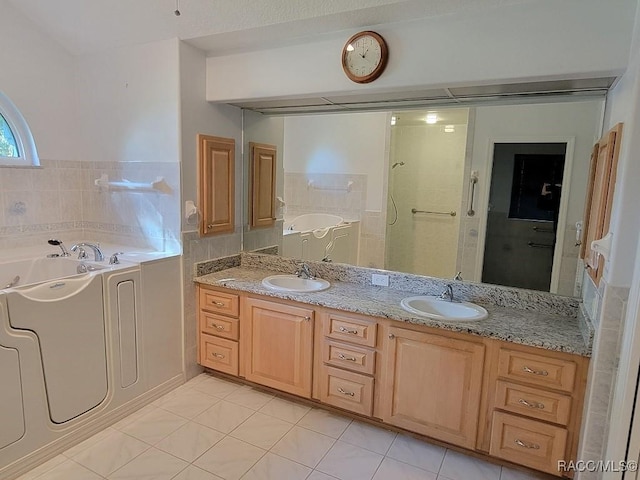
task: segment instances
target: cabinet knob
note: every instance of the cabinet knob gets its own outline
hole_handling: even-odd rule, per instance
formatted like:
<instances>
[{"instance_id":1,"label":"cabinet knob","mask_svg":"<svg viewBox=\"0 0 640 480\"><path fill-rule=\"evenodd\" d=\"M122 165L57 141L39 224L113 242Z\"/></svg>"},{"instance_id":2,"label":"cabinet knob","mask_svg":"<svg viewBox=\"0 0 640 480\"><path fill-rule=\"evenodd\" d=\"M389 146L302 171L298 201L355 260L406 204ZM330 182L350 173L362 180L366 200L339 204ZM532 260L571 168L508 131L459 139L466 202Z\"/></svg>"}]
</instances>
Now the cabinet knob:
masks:
<instances>
[{"instance_id":1,"label":"cabinet knob","mask_svg":"<svg viewBox=\"0 0 640 480\"><path fill-rule=\"evenodd\" d=\"M358 334L358 330L356 329L350 329L343 326L340 326L338 329L340 332L350 334L356 335Z\"/></svg>"},{"instance_id":2,"label":"cabinet knob","mask_svg":"<svg viewBox=\"0 0 640 480\"><path fill-rule=\"evenodd\" d=\"M520 404L530 408L540 409L544 409L545 405L542 403L538 402L534 402L528 401L525 399L520 398L518 401Z\"/></svg>"},{"instance_id":3,"label":"cabinet knob","mask_svg":"<svg viewBox=\"0 0 640 480\"><path fill-rule=\"evenodd\" d=\"M527 373L536 375L541 376L548 376L548 372L545 370L535 370L525 365L526 366L523 366L522 370Z\"/></svg>"},{"instance_id":4,"label":"cabinet knob","mask_svg":"<svg viewBox=\"0 0 640 480\"><path fill-rule=\"evenodd\" d=\"M304 317L303 317L305 321L310 321L311 319L311 317L310 316L306 316Z\"/></svg>"},{"instance_id":5,"label":"cabinet knob","mask_svg":"<svg viewBox=\"0 0 640 480\"><path fill-rule=\"evenodd\" d=\"M524 448L537 450L540 449L540 445L533 443L527 443L518 439L517 439L513 442L515 443L519 446Z\"/></svg>"},{"instance_id":6,"label":"cabinet knob","mask_svg":"<svg viewBox=\"0 0 640 480\"><path fill-rule=\"evenodd\" d=\"M355 394L354 392L350 392L345 390L338 386L337 391L340 393L344 395L353 397Z\"/></svg>"},{"instance_id":7,"label":"cabinet knob","mask_svg":"<svg viewBox=\"0 0 640 480\"><path fill-rule=\"evenodd\" d=\"M391 333L391 334L388 335L389 340L390 339L394 339L395 337L395 335Z\"/></svg>"}]
</instances>

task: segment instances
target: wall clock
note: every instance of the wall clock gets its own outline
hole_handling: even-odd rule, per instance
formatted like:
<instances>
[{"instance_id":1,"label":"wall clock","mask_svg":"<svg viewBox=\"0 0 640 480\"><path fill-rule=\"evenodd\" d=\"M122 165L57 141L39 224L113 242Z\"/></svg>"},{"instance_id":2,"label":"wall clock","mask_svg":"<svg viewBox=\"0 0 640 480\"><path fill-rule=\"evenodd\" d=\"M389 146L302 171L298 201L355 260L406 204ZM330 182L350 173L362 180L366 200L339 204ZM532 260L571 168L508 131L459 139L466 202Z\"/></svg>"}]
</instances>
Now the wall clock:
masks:
<instances>
[{"instance_id":1,"label":"wall clock","mask_svg":"<svg viewBox=\"0 0 640 480\"><path fill-rule=\"evenodd\" d=\"M357 83L368 83L373 81L379 77L383 72L387 64L388 56L388 49L385 40L377 33L370 31L362 31L352 36L346 43L342 52L342 63L344 71L348 78Z\"/></svg>"}]
</instances>

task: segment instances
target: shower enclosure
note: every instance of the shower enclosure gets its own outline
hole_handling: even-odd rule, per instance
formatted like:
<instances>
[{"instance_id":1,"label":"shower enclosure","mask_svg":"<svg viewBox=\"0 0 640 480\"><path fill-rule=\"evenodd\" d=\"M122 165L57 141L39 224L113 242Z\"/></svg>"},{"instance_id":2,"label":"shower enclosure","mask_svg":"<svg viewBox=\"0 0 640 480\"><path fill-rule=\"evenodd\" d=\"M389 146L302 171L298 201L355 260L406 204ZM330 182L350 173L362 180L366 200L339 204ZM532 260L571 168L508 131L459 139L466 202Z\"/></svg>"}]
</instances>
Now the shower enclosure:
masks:
<instances>
[{"instance_id":1,"label":"shower enclosure","mask_svg":"<svg viewBox=\"0 0 640 480\"><path fill-rule=\"evenodd\" d=\"M385 265L387 269L446 278L455 276L458 252L457 248L461 214L460 207L464 184L464 173L468 118L468 109L448 109L439 111L413 111L393 112L392 118L387 207L387 222L385 248Z\"/></svg>"}]
</instances>

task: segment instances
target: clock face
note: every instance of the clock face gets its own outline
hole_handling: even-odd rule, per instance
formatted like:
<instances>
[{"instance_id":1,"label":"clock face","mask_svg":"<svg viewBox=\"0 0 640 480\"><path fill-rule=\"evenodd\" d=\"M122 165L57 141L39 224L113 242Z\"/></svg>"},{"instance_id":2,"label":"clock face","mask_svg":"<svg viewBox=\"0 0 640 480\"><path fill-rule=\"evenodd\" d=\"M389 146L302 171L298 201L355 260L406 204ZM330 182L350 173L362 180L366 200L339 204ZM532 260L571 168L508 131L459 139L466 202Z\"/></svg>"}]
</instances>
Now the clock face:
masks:
<instances>
[{"instance_id":1,"label":"clock face","mask_svg":"<svg viewBox=\"0 0 640 480\"><path fill-rule=\"evenodd\" d=\"M372 81L379 77L385 67L388 54L386 44L380 35L373 32L362 32L353 36L344 47L342 60L345 73L352 81L359 83L367 83Z\"/></svg>"}]
</instances>

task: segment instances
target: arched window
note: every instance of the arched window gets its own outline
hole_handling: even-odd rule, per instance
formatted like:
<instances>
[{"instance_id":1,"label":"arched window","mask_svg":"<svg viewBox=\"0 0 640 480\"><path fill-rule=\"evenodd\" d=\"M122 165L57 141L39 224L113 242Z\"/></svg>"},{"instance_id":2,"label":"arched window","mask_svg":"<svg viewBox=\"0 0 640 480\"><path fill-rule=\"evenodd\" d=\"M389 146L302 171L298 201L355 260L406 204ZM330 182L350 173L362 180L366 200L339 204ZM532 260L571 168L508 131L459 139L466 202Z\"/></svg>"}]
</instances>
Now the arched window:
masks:
<instances>
[{"instance_id":1,"label":"arched window","mask_svg":"<svg viewBox=\"0 0 640 480\"><path fill-rule=\"evenodd\" d=\"M39 166L39 161L35 144L30 130L24 118L20 112L7 96L0 92L0 165L9 166Z\"/></svg>"}]
</instances>

